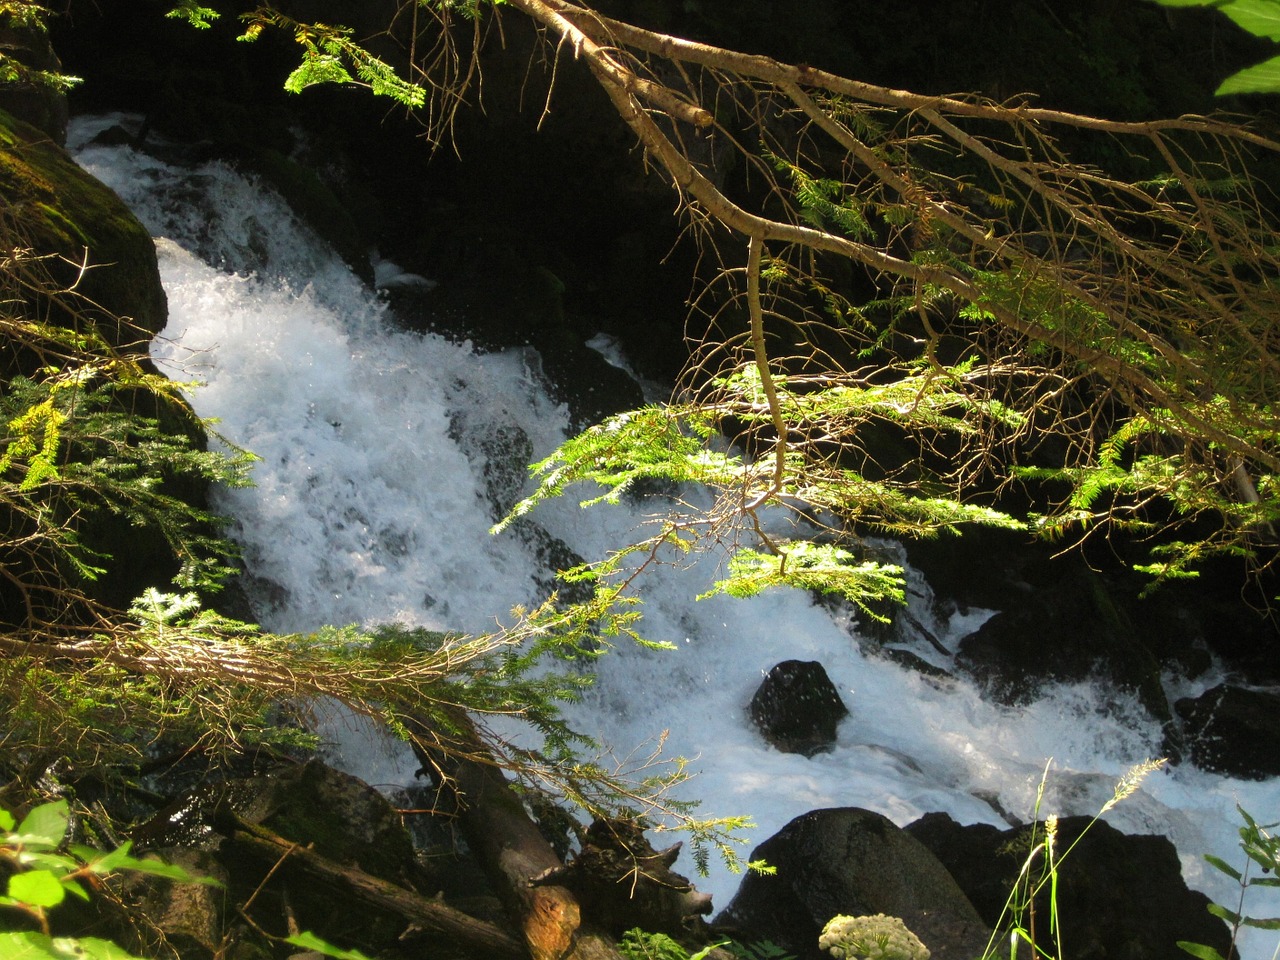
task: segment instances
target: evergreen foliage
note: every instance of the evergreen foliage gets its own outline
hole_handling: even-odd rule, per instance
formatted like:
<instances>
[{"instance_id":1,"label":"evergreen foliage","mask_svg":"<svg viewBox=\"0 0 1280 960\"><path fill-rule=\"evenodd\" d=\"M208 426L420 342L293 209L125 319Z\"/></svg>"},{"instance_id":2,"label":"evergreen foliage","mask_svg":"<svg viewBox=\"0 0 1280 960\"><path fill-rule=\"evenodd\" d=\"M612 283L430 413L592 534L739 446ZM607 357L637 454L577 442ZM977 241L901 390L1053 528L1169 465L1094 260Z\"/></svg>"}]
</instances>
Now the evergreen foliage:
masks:
<instances>
[{"instance_id":1,"label":"evergreen foliage","mask_svg":"<svg viewBox=\"0 0 1280 960\"><path fill-rule=\"evenodd\" d=\"M510 0L504 4L428 2L415 41L431 57L411 64L413 92L388 78L383 93L423 107L429 135L440 138L478 73L477 18L517 12L573 44L649 156L679 188L693 231L720 250L721 273L696 301L707 317L674 405L636 412L590 430L535 468L540 487L512 516L580 482L604 487L585 502L612 502L640 483L698 483L720 491L706 514L673 513L662 533L620 554L721 541L729 518L756 532L724 586L746 594L767 582L850 592L884 585L858 576L862 531L929 536L975 523L1025 528L1050 539L1119 535L1149 542L1151 555L1135 567L1160 579L1193 575L1206 558L1230 554L1263 568L1275 558L1277 439L1273 328L1277 259L1270 203L1249 172L1251 163L1280 149L1268 136L1216 118L1122 123L970 97L928 98L645 31L565 0ZM294 34L306 50L288 88L351 79L343 60L360 61L347 31L256 12L248 34L273 26ZM1070 161L1056 131L1078 139L1099 135L1126 143L1144 179L1130 182ZM758 209L716 182L722 175L689 145L688 132L712 131L765 187ZM764 508L823 515L830 546L797 547L765 533ZM860 297L831 263L840 259L868 269L877 289ZM1234 0L1223 8L1259 31L1267 0ZM1017 486L1037 504L1029 515L1007 516L998 495ZM746 243L745 266L736 266L711 221Z\"/></svg>"},{"instance_id":2,"label":"evergreen foliage","mask_svg":"<svg viewBox=\"0 0 1280 960\"><path fill-rule=\"evenodd\" d=\"M7 51L6 47L0 45L0 85L14 85L44 88L64 93L80 83L82 79L59 72L33 68ZM44 34L47 30L47 8L30 0L0 0L0 29L15 29Z\"/></svg>"},{"instance_id":3,"label":"evergreen foliage","mask_svg":"<svg viewBox=\"0 0 1280 960\"><path fill-rule=\"evenodd\" d=\"M588 682L581 665L621 637L645 642L631 585L644 569L711 546L727 550L726 577L711 591L744 597L778 585L845 595L874 616L903 596L902 571L867 550L866 532L932 536L977 523L1077 538L1113 532L1152 538L1152 557L1139 567L1160 577L1189 576L1206 556L1228 554L1273 564L1280 499L1280 404L1274 336L1279 259L1271 204L1250 173L1252 162L1280 151L1271 137L1220 119L1119 123L975 97L924 97L645 31L566 0L425 0L408 80L340 25L299 22L266 5L243 17L245 41L277 29L299 42L302 61L283 83L294 94L324 83L355 84L423 113L438 138L479 72L458 63L481 54L481 20L504 13L526 16L585 62L651 160L675 185L692 230L718 249L722 270L698 302L705 325L691 334L691 361L673 403L626 413L581 433L533 468L537 488L497 528L579 485L589 506L659 490L669 510L654 518L653 534L564 575L592 587L585 601L517 612L509 628L469 639L397 627L333 627L309 636L272 636L203 607L234 560L208 513L172 492L175 481L244 483L247 454L203 450L197 437L137 411L177 402L175 388L87 334L55 329L30 316L16 295L29 254L5 255L4 333L39 362L10 377L0 398L0 573L16 602L0 641L7 763L38 765L51 750L76 765L131 761L169 737L217 756L255 744L306 744L298 718L329 697L436 751L465 755L477 748L459 711L520 717L543 737L539 748L516 747L479 725L490 761L593 812L654 823L666 817L693 834L700 866L713 849L736 865L735 835L744 818L703 821L665 792L685 777L685 762L650 756L622 769L560 714ZM104 609L83 590L114 561L83 536L86 523L108 514L157 531L184 562L177 584L157 584L127 610ZM1053 888L1059 855L1050 825L1034 838L1023 890L1010 900L1011 936L1048 955L1022 917L1036 891ZM1141 157L1144 179L1131 182L1070 161L1057 136L1113 136ZM712 132L759 185L730 182L695 145ZM1229 0L1220 6L1260 32L1272 0ZM1025 484L1041 510L1028 518L1003 511L1000 492ZM183 0L170 14L202 29L219 15L217 8ZM0 81L64 84L69 78L36 76L0 54ZM24 0L8 0L0 15L39 28L45 11ZM53 886L33 879L17 885L28 906L52 907ZM710 507L692 505L691 486L711 490Z\"/></svg>"},{"instance_id":4,"label":"evergreen foliage","mask_svg":"<svg viewBox=\"0 0 1280 960\"><path fill-rule=\"evenodd\" d=\"M357 84L367 87L373 95L388 97L410 108L421 108L425 102L425 90L419 85L403 80L392 67L352 39L352 32L349 28L318 23L303 23L287 17L278 11L267 7L262 7L241 17L246 27L240 40L253 41L267 28L289 30L304 50L302 62L284 82L284 90L297 94L312 86L323 84Z\"/></svg>"}]
</instances>

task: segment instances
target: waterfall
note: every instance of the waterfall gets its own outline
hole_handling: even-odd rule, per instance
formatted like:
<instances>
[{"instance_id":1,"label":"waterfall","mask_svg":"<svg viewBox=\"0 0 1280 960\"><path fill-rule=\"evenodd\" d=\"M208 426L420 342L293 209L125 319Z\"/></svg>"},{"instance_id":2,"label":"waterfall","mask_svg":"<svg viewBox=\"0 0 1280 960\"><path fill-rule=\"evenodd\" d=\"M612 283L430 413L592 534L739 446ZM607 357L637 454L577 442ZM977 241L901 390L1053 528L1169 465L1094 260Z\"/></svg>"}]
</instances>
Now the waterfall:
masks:
<instances>
[{"instance_id":1,"label":"waterfall","mask_svg":"<svg viewBox=\"0 0 1280 960\"><path fill-rule=\"evenodd\" d=\"M265 628L302 632L329 623L396 621L438 629L487 631L516 605L539 600L550 578L538 551L518 535L491 536L493 474L511 466L485 458L503 450L542 457L562 438L568 416L545 391L536 356L524 350L479 354L469 346L399 329L388 320L386 306L265 187L216 162L180 167L128 148L89 145L98 129L130 118L81 120L73 132L81 165L117 190L156 237L171 316L152 353L163 372L192 383L191 403L227 440L257 454L253 488L219 492L217 508L231 519L248 568L248 588ZM694 601L716 579L720 557L710 555L649 573L642 587L645 635L675 645L670 652L621 647L598 662L596 684L570 716L625 756L666 733L666 751L691 758L698 775L683 788L707 816L750 814L758 826L749 840L757 844L803 811L826 806L865 806L904 824L929 811L943 811L962 822L1002 823L998 808L1027 818L1048 757L1053 758L1044 810L1064 815L1096 813L1125 769L1160 750L1160 729L1129 697L1093 684L1060 685L1026 708L992 706L966 681L938 681L876 656L851 623L795 591L775 591L748 601L720 597ZM1280 814L1280 784L1234 781L1183 766L1152 776L1142 790L1106 816L1121 831L1166 834L1177 844L1188 883L1227 903L1232 891L1200 858L1205 852L1237 862L1236 802L1266 821ZM769 749L746 722L746 705L766 670L786 658L821 660L850 709L834 751L808 758ZM539 511L535 519L551 535L589 559L625 542L646 519L645 502L582 511L572 497ZM353 750L344 761L353 772L384 786L411 781L415 766L384 750ZM976 628L975 614L936 623L927 584L911 583L913 611L946 646ZM711 876L697 881L723 908L738 879L714 862ZM1255 931L1244 956L1270 956L1275 934ZM1255 900L1253 915L1280 913Z\"/></svg>"}]
</instances>

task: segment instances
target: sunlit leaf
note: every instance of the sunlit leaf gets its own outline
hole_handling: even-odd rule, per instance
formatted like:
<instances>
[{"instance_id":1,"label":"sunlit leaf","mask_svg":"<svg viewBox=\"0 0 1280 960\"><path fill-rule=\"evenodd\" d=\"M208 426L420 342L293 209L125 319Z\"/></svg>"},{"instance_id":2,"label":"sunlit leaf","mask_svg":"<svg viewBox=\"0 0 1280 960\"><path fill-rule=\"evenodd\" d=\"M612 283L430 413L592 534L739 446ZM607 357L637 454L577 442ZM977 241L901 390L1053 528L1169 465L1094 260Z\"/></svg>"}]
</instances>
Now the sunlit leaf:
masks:
<instances>
[{"instance_id":1,"label":"sunlit leaf","mask_svg":"<svg viewBox=\"0 0 1280 960\"><path fill-rule=\"evenodd\" d=\"M8 893L12 898L35 907L49 908L59 905L66 897L66 888L54 874L46 870L33 870L15 874L8 879Z\"/></svg>"},{"instance_id":2,"label":"sunlit leaf","mask_svg":"<svg viewBox=\"0 0 1280 960\"><path fill-rule=\"evenodd\" d=\"M1241 915L1219 904L1211 903L1207 905L1207 911L1233 925L1238 925L1242 920Z\"/></svg>"},{"instance_id":3,"label":"sunlit leaf","mask_svg":"<svg viewBox=\"0 0 1280 960\"><path fill-rule=\"evenodd\" d=\"M120 847L106 854L100 854L96 851L86 848L75 848L78 855L84 859L93 873L102 874L123 870L166 878L179 882L201 883L209 885L218 885L218 881L212 878L194 875L179 865L167 863L157 859L141 859L131 855L131 842L126 842Z\"/></svg>"},{"instance_id":4,"label":"sunlit leaf","mask_svg":"<svg viewBox=\"0 0 1280 960\"><path fill-rule=\"evenodd\" d=\"M1224 80L1215 92L1219 96L1248 93L1273 93L1280 92L1280 55L1258 64L1243 69Z\"/></svg>"},{"instance_id":5,"label":"sunlit leaf","mask_svg":"<svg viewBox=\"0 0 1280 960\"><path fill-rule=\"evenodd\" d=\"M70 820L68 804L64 799L36 807L22 821L16 832L19 842L26 844L38 843L50 846L56 846L61 843L66 834Z\"/></svg>"},{"instance_id":6,"label":"sunlit leaf","mask_svg":"<svg viewBox=\"0 0 1280 960\"><path fill-rule=\"evenodd\" d=\"M1202 944L1185 941L1177 941L1177 946L1187 953L1202 960L1224 960L1220 953L1212 947Z\"/></svg>"},{"instance_id":7,"label":"sunlit leaf","mask_svg":"<svg viewBox=\"0 0 1280 960\"><path fill-rule=\"evenodd\" d=\"M1280 0L1231 0L1218 8L1243 29L1258 36L1266 37L1273 40L1280 40Z\"/></svg>"},{"instance_id":8,"label":"sunlit leaf","mask_svg":"<svg viewBox=\"0 0 1280 960\"><path fill-rule=\"evenodd\" d=\"M310 932L302 932L286 938L285 942L292 945L319 952L326 956L336 958L340 960L371 960L367 956L358 950L335 947Z\"/></svg>"},{"instance_id":9,"label":"sunlit leaf","mask_svg":"<svg viewBox=\"0 0 1280 960\"><path fill-rule=\"evenodd\" d=\"M1234 880L1239 881L1243 878L1240 872L1220 858L1212 855L1206 854L1203 858L1218 870L1223 873L1229 876Z\"/></svg>"},{"instance_id":10,"label":"sunlit leaf","mask_svg":"<svg viewBox=\"0 0 1280 960\"><path fill-rule=\"evenodd\" d=\"M65 960L69 955L55 950L54 941L49 936L34 932L0 932L0 955L9 960Z\"/></svg>"},{"instance_id":11,"label":"sunlit leaf","mask_svg":"<svg viewBox=\"0 0 1280 960\"><path fill-rule=\"evenodd\" d=\"M125 950L113 942L99 938L88 937L79 939L59 938L53 940L54 949L58 952L54 956L77 960L143 960L135 955Z\"/></svg>"}]
</instances>

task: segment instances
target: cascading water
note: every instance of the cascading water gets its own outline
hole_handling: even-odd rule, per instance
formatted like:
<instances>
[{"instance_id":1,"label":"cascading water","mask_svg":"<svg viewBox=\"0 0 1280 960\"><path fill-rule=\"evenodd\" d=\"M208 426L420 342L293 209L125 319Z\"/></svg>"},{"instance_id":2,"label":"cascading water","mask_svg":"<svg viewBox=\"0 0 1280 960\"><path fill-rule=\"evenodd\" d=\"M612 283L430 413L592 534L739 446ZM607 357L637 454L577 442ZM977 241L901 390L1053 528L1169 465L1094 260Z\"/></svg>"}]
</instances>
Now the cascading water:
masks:
<instances>
[{"instance_id":1,"label":"cascading water","mask_svg":"<svg viewBox=\"0 0 1280 960\"><path fill-rule=\"evenodd\" d=\"M486 631L516 605L538 600L550 579L536 551L517 536L490 536L493 469L483 456L503 444L540 457L562 439L567 417L544 392L535 356L520 352L478 355L466 346L397 330L376 297L263 187L216 163L183 169L126 148L85 145L100 128L127 117L80 121L73 132L81 164L120 193L157 238L171 321L152 349L160 368L179 380L200 381L192 403L227 439L259 455L253 489L221 492L219 509L234 519L260 621L271 630L307 631L328 623L397 621L439 629ZM1135 704L1093 684L1061 687L1017 710L988 705L965 681L940 682L863 652L855 631L802 593L779 591L746 602L720 597L694 602L716 579L716 557L647 574L643 587L646 635L675 644L673 652L621 649L599 661L597 684L573 713L575 722L624 754L668 730L667 753L691 757L700 774L684 788L708 817L748 813L759 826L751 842L761 842L797 814L823 806L864 805L904 824L928 811L945 811L959 821L1001 823L997 807L1027 817L1048 756L1054 758L1044 810L1064 815L1095 813L1110 796L1118 775L1159 749L1161 731ZM1235 781L1184 766L1157 775L1106 818L1125 832L1167 834L1179 848L1187 881L1222 901L1233 893L1199 858L1204 851L1236 860L1236 802L1264 820L1280 815L1280 783ZM786 658L821 660L851 709L834 751L810 759L769 749L747 723L745 706L766 670ZM622 542L645 520L643 504L581 511L569 500L541 509L537 522L584 557L597 557ZM362 749L345 758L352 771L377 784L409 783L415 766L386 751ZM738 880L714 862L711 877L697 881L724 907ZM973 617L929 625L945 645L977 627ZM1270 956L1275 934L1254 932L1244 956ZM932 617L927 585L912 583L916 617ZM1280 910L1255 901L1248 912L1267 916Z\"/></svg>"}]
</instances>

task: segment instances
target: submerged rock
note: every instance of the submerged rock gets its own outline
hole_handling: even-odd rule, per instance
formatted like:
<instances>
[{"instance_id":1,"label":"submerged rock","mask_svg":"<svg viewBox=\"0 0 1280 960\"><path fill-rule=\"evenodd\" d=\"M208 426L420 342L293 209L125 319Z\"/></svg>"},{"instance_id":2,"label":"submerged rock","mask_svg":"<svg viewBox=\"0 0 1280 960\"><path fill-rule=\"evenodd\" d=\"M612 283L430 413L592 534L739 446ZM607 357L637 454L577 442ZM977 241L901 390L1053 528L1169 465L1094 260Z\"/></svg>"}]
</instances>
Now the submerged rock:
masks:
<instances>
[{"instance_id":1,"label":"submerged rock","mask_svg":"<svg viewBox=\"0 0 1280 960\"><path fill-rule=\"evenodd\" d=\"M749 707L751 719L768 742L779 750L809 756L834 747L838 722L850 713L822 665L815 661L786 660L774 666L756 690Z\"/></svg>"},{"instance_id":2,"label":"submerged rock","mask_svg":"<svg viewBox=\"0 0 1280 960\"><path fill-rule=\"evenodd\" d=\"M1192 763L1208 771L1248 779L1260 780L1280 775L1280 694L1220 683L1197 698L1187 698L1177 701L1175 709L1184 722L1184 731Z\"/></svg>"}]
</instances>

